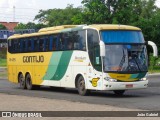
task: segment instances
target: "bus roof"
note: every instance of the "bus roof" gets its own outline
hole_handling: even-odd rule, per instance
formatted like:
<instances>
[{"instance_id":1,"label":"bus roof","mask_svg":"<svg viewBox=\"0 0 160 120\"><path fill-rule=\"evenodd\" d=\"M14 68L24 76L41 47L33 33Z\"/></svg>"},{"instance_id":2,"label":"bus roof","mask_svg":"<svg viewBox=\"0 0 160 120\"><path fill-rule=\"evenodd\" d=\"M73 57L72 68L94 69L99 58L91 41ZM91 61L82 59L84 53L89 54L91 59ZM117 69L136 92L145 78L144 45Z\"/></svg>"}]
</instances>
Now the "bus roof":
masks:
<instances>
[{"instance_id":1,"label":"bus roof","mask_svg":"<svg viewBox=\"0 0 160 120\"><path fill-rule=\"evenodd\" d=\"M124 25L118 25L114 24L116 25L112 24L92 24L94 25L89 25L89 27L98 29L99 30L142 30L140 28L132 26Z\"/></svg>"},{"instance_id":2,"label":"bus roof","mask_svg":"<svg viewBox=\"0 0 160 120\"><path fill-rule=\"evenodd\" d=\"M51 34L56 33L67 31L70 31L78 29L86 29L88 28L100 30L141 30L140 28L126 25L121 25L105 24L94 24L92 25L67 25L57 26L45 28L40 29L37 33L23 34L22 35L18 34L13 35L8 38L9 39L23 38L37 36L43 35L47 35Z\"/></svg>"}]
</instances>

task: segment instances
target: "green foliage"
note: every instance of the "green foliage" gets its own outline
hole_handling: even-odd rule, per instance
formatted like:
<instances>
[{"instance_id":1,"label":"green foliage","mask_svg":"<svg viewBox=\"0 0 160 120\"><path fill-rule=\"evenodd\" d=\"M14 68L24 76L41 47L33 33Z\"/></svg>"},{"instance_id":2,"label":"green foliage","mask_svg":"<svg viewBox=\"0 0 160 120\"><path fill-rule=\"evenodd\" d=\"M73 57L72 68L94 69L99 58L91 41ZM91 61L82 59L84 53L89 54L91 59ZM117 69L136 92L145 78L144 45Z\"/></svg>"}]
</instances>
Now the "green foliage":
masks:
<instances>
[{"instance_id":1,"label":"green foliage","mask_svg":"<svg viewBox=\"0 0 160 120\"><path fill-rule=\"evenodd\" d=\"M4 25L0 24L0 30L6 30L6 27Z\"/></svg>"},{"instance_id":2,"label":"green foliage","mask_svg":"<svg viewBox=\"0 0 160 120\"><path fill-rule=\"evenodd\" d=\"M84 6L83 11L72 18L74 24L121 24L137 26L141 28L144 34L145 40L148 41L152 41L156 43L158 47L158 48L160 48L160 41L159 42L160 34L160 9L155 5L155 1L157 0L83 0L82 3ZM152 49L149 49L149 52L152 52ZM160 49L159 50L159 54L160 53Z\"/></svg>"},{"instance_id":3,"label":"green foliage","mask_svg":"<svg viewBox=\"0 0 160 120\"><path fill-rule=\"evenodd\" d=\"M0 67L6 66L7 64L7 60L5 59L0 58Z\"/></svg>"},{"instance_id":4,"label":"green foliage","mask_svg":"<svg viewBox=\"0 0 160 120\"><path fill-rule=\"evenodd\" d=\"M7 49L5 48L0 48L0 59L6 59Z\"/></svg>"},{"instance_id":5,"label":"green foliage","mask_svg":"<svg viewBox=\"0 0 160 120\"><path fill-rule=\"evenodd\" d=\"M150 54L150 59L149 68L149 72L152 72L150 73L155 72L160 72L160 58L154 57L151 55Z\"/></svg>"},{"instance_id":6,"label":"green foliage","mask_svg":"<svg viewBox=\"0 0 160 120\"><path fill-rule=\"evenodd\" d=\"M73 8L73 5L69 5L64 9L58 9L40 10L38 14L38 15L35 16L35 20L38 20L41 24L39 25L34 25L33 23L23 24L19 24L18 27L23 29L30 28L36 28L39 26L38 28L45 27L45 25L43 26L44 23L47 26L53 26L69 24L120 24L131 25L136 26L142 29L144 36L145 40L148 41L152 41L156 43L158 47L158 48L160 48L160 7L159 9L155 4L155 0L82 0L83 7ZM158 69L159 67L153 64L151 69L153 70L154 68ZM152 53L152 49L150 48L148 49L149 53ZM155 60L151 60L152 63ZM159 52L160 54L160 49Z\"/></svg>"},{"instance_id":7,"label":"green foliage","mask_svg":"<svg viewBox=\"0 0 160 120\"><path fill-rule=\"evenodd\" d=\"M73 8L73 5L69 5L64 9L51 9L44 11L45 10L40 10L38 15L35 16L35 20L37 20L42 23L47 23L49 27L50 26L54 26L63 25L70 24L74 24L73 19L74 21L74 17L76 14L80 14L81 12L81 8Z\"/></svg>"},{"instance_id":8,"label":"green foliage","mask_svg":"<svg viewBox=\"0 0 160 120\"><path fill-rule=\"evenodd\" d=\"M22 29L40 29L46 27L47 27L47 25L41 24L37 24L30 22L26 24L20 23L15 27L15 30Z\"/></svg>"}]
</instances>

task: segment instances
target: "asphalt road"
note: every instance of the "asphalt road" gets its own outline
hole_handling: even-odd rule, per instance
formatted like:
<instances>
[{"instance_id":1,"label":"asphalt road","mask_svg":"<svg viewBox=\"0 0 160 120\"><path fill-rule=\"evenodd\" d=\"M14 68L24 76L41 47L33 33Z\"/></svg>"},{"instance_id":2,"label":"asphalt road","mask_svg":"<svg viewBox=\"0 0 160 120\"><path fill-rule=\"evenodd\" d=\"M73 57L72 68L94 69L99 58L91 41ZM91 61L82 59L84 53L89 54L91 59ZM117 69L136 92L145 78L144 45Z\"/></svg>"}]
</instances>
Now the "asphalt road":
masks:
<instances>
[{"instance_id":1,"label":"asphalt road","mask_svg":"<svg viewBox=\"0 0 160 120\"><path fill-rule=\"evenodd\" d=\"M76 102L88 103L105 105L109 105L128 108L133 108L147 110L160 110L160 75L153 75L155 76L150 76L149 79L150 79L149 86L147 89L133 90L129 90L125 92L124 96L120 97L115 96L111 91L100 92L98 91L94 91L88 96L79 96L77 90L73 89L57 89L46 87L41 87L40 89L36 90L22 90L17 86L19 85L11 83L6 79L0 79L0 93L12 94L17 95L29 96L33 96L41 98L45 98L62 100L66 100Z\"/></svg>"}]
</instances>

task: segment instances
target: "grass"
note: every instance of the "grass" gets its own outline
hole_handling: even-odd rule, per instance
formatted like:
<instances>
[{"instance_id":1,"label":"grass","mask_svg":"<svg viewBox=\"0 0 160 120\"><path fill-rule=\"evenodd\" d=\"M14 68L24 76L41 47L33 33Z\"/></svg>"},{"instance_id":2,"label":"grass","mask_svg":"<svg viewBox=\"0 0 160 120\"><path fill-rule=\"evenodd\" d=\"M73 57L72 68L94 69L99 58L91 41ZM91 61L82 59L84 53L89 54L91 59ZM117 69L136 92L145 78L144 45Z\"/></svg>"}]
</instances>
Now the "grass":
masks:
<instances>
[{"instance_id":1,"label":"grass","mask_svg":"<svg viewBox=\"0 0 160 120\"><path fill-rule=\"evenodd\" d=\"M7 72L6 71L4 72L0 72L0 78L4 78L7 77Z\"/></svg>"},{"instance_id":2,"label":"grass","mask_svg":"<svg viewBox=\"0 0 160 120\"><path fill-rule=\"evenodd\" d=\"M1 59L0 57L0 67L6 67L7 63L6 59Z\"/></svg>"},{"instance_id":3,"label":"grass","mask_svg":"<svg viewBox=\"0 0 160 120\"><path fill-rule=\"evenodd\" d=\"M152 56L150 56L150 61L149 72L152 73L158 73L159 72L160 74L160 58L156 58Z\"/></svg>"},{"instance_id":4,"label":"grass","mask_svg":"<svg viewBox=\"0 0 160 120\"><path fill-rule=\"evenodd\" d=\"M155 66L152 68L153 67L149 67L149 72L152 73L160 73L160 66Z\"/></svg>"}]
</instances>

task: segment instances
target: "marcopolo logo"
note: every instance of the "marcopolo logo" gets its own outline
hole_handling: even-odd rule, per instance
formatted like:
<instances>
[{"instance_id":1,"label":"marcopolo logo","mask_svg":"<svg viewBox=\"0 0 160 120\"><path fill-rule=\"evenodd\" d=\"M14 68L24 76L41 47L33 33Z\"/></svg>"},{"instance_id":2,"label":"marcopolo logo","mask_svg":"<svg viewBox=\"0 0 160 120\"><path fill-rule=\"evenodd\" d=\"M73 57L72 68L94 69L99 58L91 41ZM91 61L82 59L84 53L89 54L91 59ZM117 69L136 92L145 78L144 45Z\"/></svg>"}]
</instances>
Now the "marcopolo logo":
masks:
<instances>
[{"instance_id":1,"label":"marcopolo logo","mask_svg":"<svg viewBox=\"0 0 160 120\"><path fill-rule=\"evenodd\" d=\"M43 63L44 61L44 56L42 55L38 56L23 56L23 63Z\"/></svg>"}]
</instances>

